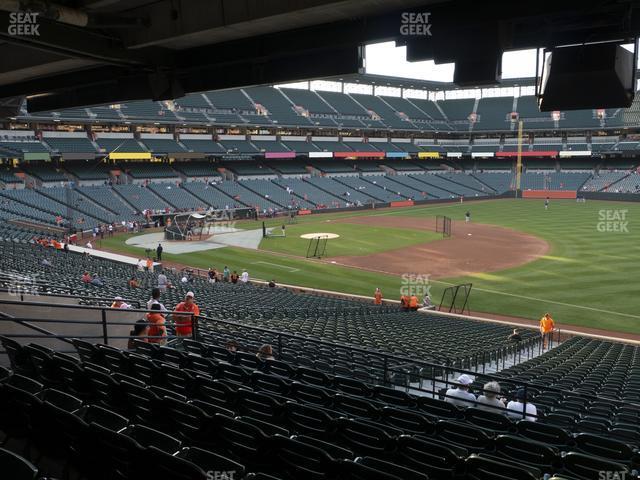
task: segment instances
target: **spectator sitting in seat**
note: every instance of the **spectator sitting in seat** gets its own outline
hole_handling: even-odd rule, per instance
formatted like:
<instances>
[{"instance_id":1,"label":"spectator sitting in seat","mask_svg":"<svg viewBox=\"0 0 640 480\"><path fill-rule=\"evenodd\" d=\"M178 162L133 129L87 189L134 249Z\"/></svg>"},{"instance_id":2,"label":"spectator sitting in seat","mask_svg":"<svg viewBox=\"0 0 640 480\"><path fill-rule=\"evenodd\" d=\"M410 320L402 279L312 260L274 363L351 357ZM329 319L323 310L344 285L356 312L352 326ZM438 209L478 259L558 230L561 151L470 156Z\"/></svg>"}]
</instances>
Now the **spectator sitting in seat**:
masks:
<instances>
[{"instance_id":1,"label":"spectator sitting in seat","mask_svg":"<svg viewBox=\"0 0 640 480\"><path fill-rule=\"evenodd\" d=\"M154 303L151 307L152 311L147 313L144 317L149 324L148 337L148 342L150 343L165 344L167 334L165 324L165 318L161 311L162 311L160 303Z\"/></svg>"},{"instance_id":2,"label":"spectator sitting in seat","mask_svg":"<svg viewBox=\"0 0 640 480\"><path fill-rule=\"evenodd\" d=\"M131 306L123 301L122 297L118 296L117 295L114 299L113 303L111 304L111 308L126 309L132 308L131 307Z\"/></svg>"},{"instance_id":3,"label":"spectator sitting in seat","mask_svg":"<svg viewBox=\"0 0 640 480\"><path fill-rule=\"evenodd\" d=\"M134 350L135 346L134 340L139 340L144 342L148 341L147 337L149 332L149 327L145 319L139 319L134 325L134 329L129 333L130 337L128 341L127 349Z\"/></svg>"},{"instance_id":4,"label":"spectator sitting in seat","mask_svg":"<svg viewBox=\"0 0 640 480\"><path fill-rule=\"evenodd\" d=\"M89 273L85 271L82 276L81 279L83 283L90 283L92 279Z\"/></svg>"},{"instance_id":5,"label":"spectator sitting in seat","mask_svg":"<svg viewBox=\"0 0 640 480\"><path fill-rule=\"evenodd\" d=\"M239 277L237 273L238 272L234 270L230 277L231 283L236 284L237 284Z\"/></svg>"},{"instance_id":6,"label":"spectator sitting in seat","mask_svg":"<svg viewBox=\"0 0 640 480\"><path fill-rule=\"evenodd\" d=\"M95 286L100 287L104 286L104 282L99 278L97 273L94 273L90 283Z\"/></svg>"},{"instance_id":7,"label":"spectator sitting in seat","mask_svg":"<svg viewBox=\"0 0 640 480\"><path fill-rule=\"evenodd\" d=\"M473 382L473 378L466 374L461 374L455 382L457 384L457 388L451 388L446 391L446 396L445 401L459 407L469 407L473 406L476 399L475 395L469 392L469 387Z\"/></svg>"},{"instance_id":8,"label":"spectator sitting in seat","mask_svg":"<svg viewBox=\"0 0 640 480\"><path fill-rule=\"evenodd\" d=\"M513 329L513 333L508 337L508 341L511 342L517 343L523 340L522 339L519 329L515 328Z\"/></svg>"},{"instance_id":9,"label":"spectator sitting in seat","mask_svg":"<svg viewBox=\"0 0 640 480\"><path fill-rule=\"evenodd\" d=\"M507 404L508 416L514 419L520 420L524 419L533 422L537 421L537 409L534 404L528 402L527 399L524 388L521 388L516 391L516 401L511 401ZM526 402L526 416L525 413L525 400Z\"/></svg>"},{"instance_id":10,"label":"spectator sitting in seat","mask_svg":"<svg viewBox=\"0 0 640 480\"><path fill-rule=\"evenodd\" d=\"M128 282L129 287L132 288L139 288L139 284L135 276L132 276L130 280Z\"/></svg>"},{"instance_id":11,"label":"spectator sitting in seat","mask_svg":"<svg viewBox=\"0 0 640 480\"><path fill-rule=\"evenodd\" d=\"M477 408L487 411L492 411L496 413L506 413L503 411L497 408L504 409L505 405L501 399L497 397L501 390L500 383L493 381L485 384L483 388L484 392L483 395L480 395L477 400L480 405L477 405Z\"/></svg>"},{"instance_id":12,"label":"spectator sitting in seat","mask_svg":"<svg viewBox=\"0 0 640 480\"><path fill-rule=\"evenodd\" d=\"M267 344L261 346L256 355L257 359L261 361L274 360L275 358L273 354L273 350L271 345Z\"/></svg>"}]
</instances>

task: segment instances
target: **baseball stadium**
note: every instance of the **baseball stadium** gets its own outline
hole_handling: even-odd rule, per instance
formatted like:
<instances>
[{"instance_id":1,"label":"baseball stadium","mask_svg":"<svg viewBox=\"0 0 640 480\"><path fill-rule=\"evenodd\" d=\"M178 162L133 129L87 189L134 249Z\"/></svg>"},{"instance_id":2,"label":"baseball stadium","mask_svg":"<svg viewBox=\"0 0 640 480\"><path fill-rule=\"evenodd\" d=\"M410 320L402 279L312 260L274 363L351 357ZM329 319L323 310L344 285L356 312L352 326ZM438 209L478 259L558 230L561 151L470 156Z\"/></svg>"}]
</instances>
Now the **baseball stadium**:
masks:
<instances>
[{"instance_id":1,"label":"baseball stadium","mask_svg":"<svg viewBox=\"0 0 640 480\"><path fill-rule=\"evenodd\" d=\"M640 480L640 108L638 54L640 2L546 2L512 4L446 0L173 1L169 0L0 0L0 479L21 480Z\"/></svg>"}]
</instances>

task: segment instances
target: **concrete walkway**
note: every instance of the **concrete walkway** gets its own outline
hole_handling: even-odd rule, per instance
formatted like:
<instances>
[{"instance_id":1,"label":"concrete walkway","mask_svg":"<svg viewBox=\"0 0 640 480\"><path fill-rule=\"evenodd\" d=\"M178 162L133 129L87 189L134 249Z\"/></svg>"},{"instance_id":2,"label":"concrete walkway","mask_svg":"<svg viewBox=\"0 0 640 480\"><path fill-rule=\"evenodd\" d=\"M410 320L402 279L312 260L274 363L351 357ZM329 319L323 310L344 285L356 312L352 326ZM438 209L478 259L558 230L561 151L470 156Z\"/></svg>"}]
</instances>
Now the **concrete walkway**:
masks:
<instances>
[{"instance_id":1,"label":"concrete walkway","mask_svg":"<svg viewBox=\"0 0 640 480\"><path fill-rule=\"evenodd\" d=\"M149 248L155 251L158 243L162 243L164 252L174 254L190 253L215 249L230 246L234 246L257 250L262 239L262 229L250 230L241 230L233 228L227 228L215 234L204 240L180 241L168 241L164 239L164 232L151 233L132 237L126 240L126 244L146 249Z\"/></svg>"},{"instance_id":2,"label":"concrete walkway","mask_svg":"<svg viewBox=\"0 0 640 480\"><path fill-rule=\"evenodd\" d=\"M106 251L93 249L89 249L84 247L69 245L69 250L75 252L83 253L87 253L95 257L105 258L110 260L114 260L123 263L133 265L137 265L139 259L144 257L143 253L138 258L119 254ZM157 246L157 242L152 248L155 254L155 249ZM160 265L158 262L154 262L154 266ZM96 247L100 246L99 245L99 241L96 241Z\"/></svg>"}]
</instances>

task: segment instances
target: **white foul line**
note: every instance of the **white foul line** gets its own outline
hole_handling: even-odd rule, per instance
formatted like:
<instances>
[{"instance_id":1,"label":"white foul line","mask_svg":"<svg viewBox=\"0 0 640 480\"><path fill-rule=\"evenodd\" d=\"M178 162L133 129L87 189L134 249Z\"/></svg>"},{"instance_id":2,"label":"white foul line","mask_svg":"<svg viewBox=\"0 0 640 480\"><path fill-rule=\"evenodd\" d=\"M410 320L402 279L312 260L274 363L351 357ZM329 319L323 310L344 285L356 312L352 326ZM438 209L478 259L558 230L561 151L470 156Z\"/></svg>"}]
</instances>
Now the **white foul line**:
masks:
<instances>
[{"instance_id":1,"label":"white foul line","mask_svg":"<svg viewBox=\"0 0 640 480\"><path fill-rule=\"evenodd\" d=\"M260 264L269 265L275 267L286 269L292 273L295 272L300 271L300 269L295 268L269 262L263 261L252 262L253 265Z\"/></svg>"}]
</instances>

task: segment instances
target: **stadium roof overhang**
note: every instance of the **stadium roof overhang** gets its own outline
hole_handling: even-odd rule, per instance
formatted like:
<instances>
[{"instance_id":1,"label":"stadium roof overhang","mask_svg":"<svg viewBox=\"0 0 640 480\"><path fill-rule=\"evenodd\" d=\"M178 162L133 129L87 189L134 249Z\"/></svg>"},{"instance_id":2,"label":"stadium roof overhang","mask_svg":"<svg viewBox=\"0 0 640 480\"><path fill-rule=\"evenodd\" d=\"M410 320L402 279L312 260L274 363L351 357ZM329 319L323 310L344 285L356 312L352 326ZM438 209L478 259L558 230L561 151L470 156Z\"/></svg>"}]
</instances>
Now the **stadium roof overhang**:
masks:
<instances>
[{"instance_id":1,"label":"stadium roof overhang","mask_svg":"<svg viewBox=\"0 0 640 480\"><path fill-rule=\"evenodd\" d=\"M364 73L366 74L355 74L330 77L326 77L325 80L349 83L356 83L368 85L387 86L398 88L432 91L455 90L461 88L452 82L434 81L392 76ZM534 86L534 77L526 77L524 78L517 78L505 79L500 82L499 86L503 87Z\"/></svg>"},{"instance_id":2,"label":"stadium roof overhang","mask_svg":"<svg viewBox=\"0 0 640 480\"><path fill-rule=\"evenodd\" d=\"M575 1L493 2L442 0L238 0L59 0L55 2L39 0L0 0L0 98L27 96L30 112L137 99L166 99L178 97L188 92L357 74L362 73L363 59L361 45L391 39L401 44L411 43L415 58L446 62L464 55L474 45L496 42L501 50L506 50L616 39L628 41L639 33L638 1L598 2ZM427 39L408 37L400 31L407 12L429 12L434 36ZM0 115L7 115L15 102L0 102ZM36 17L25 15L27 11L39 13Z\"/></svg>"}]
</instances>

